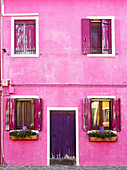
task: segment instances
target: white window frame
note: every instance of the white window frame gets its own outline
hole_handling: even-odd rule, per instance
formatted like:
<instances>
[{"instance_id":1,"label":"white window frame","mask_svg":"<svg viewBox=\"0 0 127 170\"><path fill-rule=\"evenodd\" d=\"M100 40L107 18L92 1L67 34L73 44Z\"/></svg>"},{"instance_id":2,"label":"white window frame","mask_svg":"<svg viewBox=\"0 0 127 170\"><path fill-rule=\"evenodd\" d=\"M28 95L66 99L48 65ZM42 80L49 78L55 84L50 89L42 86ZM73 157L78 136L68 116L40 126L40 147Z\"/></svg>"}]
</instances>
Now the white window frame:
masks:
<instances>
[{"instance_id":1,"label":"white window frame","mask_svg":"<svg viewBox=\"0 0 127 170\"><path fill-rule=\"evenodd\" d=\"M88 19L111 19L111 28L112 42L112 54L87 54L88 57L115 57L115 17L113 16L87 16Z\"/></svg>"},{"instance_id":2,"label":"white window frame","mask_svg":"<svg viewBox=\"0 0 127 170\"><path fill-rule=\"evenodd\" d=\"M11 17L11 57L39 57L39 18L37 17ZM14 21L16 20L35 20L36 22L36 54L14 54Z\"/></svg>"}]
</instances>

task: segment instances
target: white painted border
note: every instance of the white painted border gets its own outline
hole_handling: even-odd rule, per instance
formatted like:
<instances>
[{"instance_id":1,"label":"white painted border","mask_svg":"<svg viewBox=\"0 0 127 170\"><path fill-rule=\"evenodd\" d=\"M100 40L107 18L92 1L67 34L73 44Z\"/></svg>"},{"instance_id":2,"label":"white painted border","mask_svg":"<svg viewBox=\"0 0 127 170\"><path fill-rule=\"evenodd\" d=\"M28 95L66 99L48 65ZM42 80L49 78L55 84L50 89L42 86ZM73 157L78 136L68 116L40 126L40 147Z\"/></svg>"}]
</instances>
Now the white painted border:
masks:
<instances>
[{"instance_id":1,"label":"white painted border","mask_svg":"<svg viewBox=\"0 0 127 170\"><path fill-rule=\"evenodd\" d=\"M2 0L2 16L36 16L40 14L38 13L12 13L8 14L10 13L6 14L4 12L4 0Z\"/></svg>"},{"instance_id":2,"label":"white painted border","mask_svg":"<svg viewBox=\"0 0 127 170\"><path fill-rule=\"evenodd\" d=\"M76 165L79 166L79 138L78 123L78 107L47 107L47 165L50 165L50 111L56 110L61 111L75 111L76 117Z\"/></svg>"},{"instance_id":3,"label":"white painted border","mask_svg":"<svg viewBox=\"0 0 127 170\"><path fill-rule=\"evenodd\" d=\"M97 98L102 99L107 98L105 99L110 98L108 99L113 98L115 99L117 97L113 96L87 96L87 98L95 98L99 99Z\"/></svg>"},{"instance_id":4,"label":"white painted border","mask_svg":"<svg viewBox=\"0 0 127 170\"><path fill-rule=\"evenodd\" d=\"M39 96L35 95L11 95L11 98L15 98L13 99L17 98L21 99L25 98L26 99L37 98L38 100Z\"/></svg>"},{"instance_id":5,"label":"white painted border","mask_svg":"<svg viewBox=\"0 0 127 170\"><path fill-rule=\"evenodd\" d=\"M111 19L111 28L112 42L112 54L87 54L88 57L115 57L115 21L114 23L115 17L113 16L88 16L85 18L92 19Z\"/></svg>"},{"instance_id":6,"label":"white painted border","mask_svg":"<svg viewBox=\"0 0 127 170\"><path fill-rule=\"evenodd\" d=\"M14 16L39 16L39 13L16 13L12 14L1 14L4 16L11 16L9 17Z\"/></svg>"},{"instance_id":7,"label":"white painted border","mask_svg":"<svg viewBox=\"0 0 127 170\"><path fill-rule=\"evenodd\" d=\"M11 17L11 57L39 57L39 18L37 17ZM32 19L36 20L36 54L22 54L24 55L20 54L14 54L14 21L17 20L34 20Z\"/></svg>"}]
</instances>

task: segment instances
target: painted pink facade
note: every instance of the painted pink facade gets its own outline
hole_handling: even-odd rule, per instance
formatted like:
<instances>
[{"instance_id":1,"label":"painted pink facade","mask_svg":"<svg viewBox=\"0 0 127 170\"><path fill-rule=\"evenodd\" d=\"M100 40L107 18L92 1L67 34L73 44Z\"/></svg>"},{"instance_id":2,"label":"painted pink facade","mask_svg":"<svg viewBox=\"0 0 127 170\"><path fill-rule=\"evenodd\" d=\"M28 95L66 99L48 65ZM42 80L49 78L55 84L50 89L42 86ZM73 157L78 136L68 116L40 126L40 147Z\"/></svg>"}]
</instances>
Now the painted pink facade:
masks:
<instances>
[{"instance_id":1,"label":"painted pink facade","mask_svg":"<svg viewBox=\"0 0 127 170\"><path fill-rule=\"evenodd\" d=\"M2 54L2 79L11 81L14 88L14 93L9 93L9 87L3 87L3 144L4 158L7 164L22 164L43 165L47 165L47 151L48 147L47 128L47 107L78 107L78 153L79 165L116 165L127 166L126 155L127 157L127 134L126 130L127 126L127 58L127 33L126 29L127 25L127 1L125 0L75 0L60 0L49 0L45 1L39 0L23 0L19 1L15 0L4 0L4 15L2 17L3 30L2 28L2 47L8 51ZM114 96L121 99L121 130L118 134L118 141L116 142L93 143L89 141L87 134L83 129L83 98L87 98L89 96ZM35 141L11 141L9 138L9 131L5 130L6 99L12 95L36 95L43 99L42 129L39 133L39 140ZM81 52L81 19L89 16L115 16L115 57L88 57ZM24 16L15 16L18 17L28 17L26 14L31 13L38 13L39 23L39 53L38 57L11 57L11 17L13 17L17 14L24 14ZM34 17L31 14L29 17Z\"/></svg>"}]
</instances>

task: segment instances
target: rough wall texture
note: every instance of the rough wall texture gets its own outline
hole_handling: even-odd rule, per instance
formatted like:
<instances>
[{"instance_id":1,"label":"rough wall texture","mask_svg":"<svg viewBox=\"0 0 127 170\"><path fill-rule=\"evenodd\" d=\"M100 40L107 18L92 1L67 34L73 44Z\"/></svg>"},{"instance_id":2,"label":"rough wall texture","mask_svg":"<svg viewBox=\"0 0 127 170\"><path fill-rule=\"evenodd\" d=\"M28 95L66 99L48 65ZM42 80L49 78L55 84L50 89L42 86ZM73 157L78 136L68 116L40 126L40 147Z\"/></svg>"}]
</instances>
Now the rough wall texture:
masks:
<instances>
[{"instance_id":1,"label":"rough wall texture","mask_svg":"<svg viewBox=\"0 0 127 170\"><path fill-rule=\"evenodd\" d=\"M127 35L126 29L127 23L127 0L88 0L64 0L60 1L56 0L35 0L24 0L20 1L14 0L4 0L5 4L5 13L39 13L39 56L36 58L25 57L11 58L11 17L3 17L3 46L8 52L3 54L3 64L2 75L4 79L11 79L15 85L15 91L14 95L37 95L43 99L43 130L40 132L38 141L11 141L9 138L9 132L4 130L4 147L5 159L8 164L28 164L47 165L47 107L78 107L79 127L79 164L84 165L127 165L126 158L127 147L126 136L126 123L127 119L126 115L127 97L126 79L127 68L126 49L127 43L126 39ZM121 118L122 130L118 135L118 142L112 143L92 143L88 141L88 137L83 130L82 117L82 99L90 95L103 96L115 96L121 98ZM115 16L115 37L116 57L88 57L81 54L81 19L87 16ZM3 114L5 123L5 98L9 97L7 90L5 87L4 92ZM57 84L64 84L57 86L36 85L45 83ZM105 84L110 85L114 84L114 86L100 86L100 84ZM74 84L80 84L78 85L65 85L65 83ZM82 84L93 84L93 86L86 86ZM30 86L25 86L25 84L37 84ZM98 86L94 86L94 84L98 84Z\"/></svg>"}]
</instances>

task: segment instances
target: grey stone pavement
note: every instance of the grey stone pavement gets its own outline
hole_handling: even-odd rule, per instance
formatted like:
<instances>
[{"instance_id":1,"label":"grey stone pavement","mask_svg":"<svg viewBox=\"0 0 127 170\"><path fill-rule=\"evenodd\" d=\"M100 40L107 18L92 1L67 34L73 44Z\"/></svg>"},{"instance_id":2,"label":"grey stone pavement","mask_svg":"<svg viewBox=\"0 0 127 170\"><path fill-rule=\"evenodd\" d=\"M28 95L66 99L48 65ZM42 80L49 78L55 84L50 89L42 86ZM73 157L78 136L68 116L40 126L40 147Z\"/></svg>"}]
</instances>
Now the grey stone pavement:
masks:
<instances>
[{"instance_id":1,"label":"grey stone pavement","mask_svg":"<svg viewBox=\"0 0 127 170\"><path fill-rule=\"evenodd\" d=\"M126 167L124 166L59 166L61 165L57 166L56 165L48 166L33 166L27 165L29 166L23 165L2 165L1 167L0 165L0 170L17 170L15 169L20 170L127 170L127 165Z\"/></svg>"}]
</instances>

